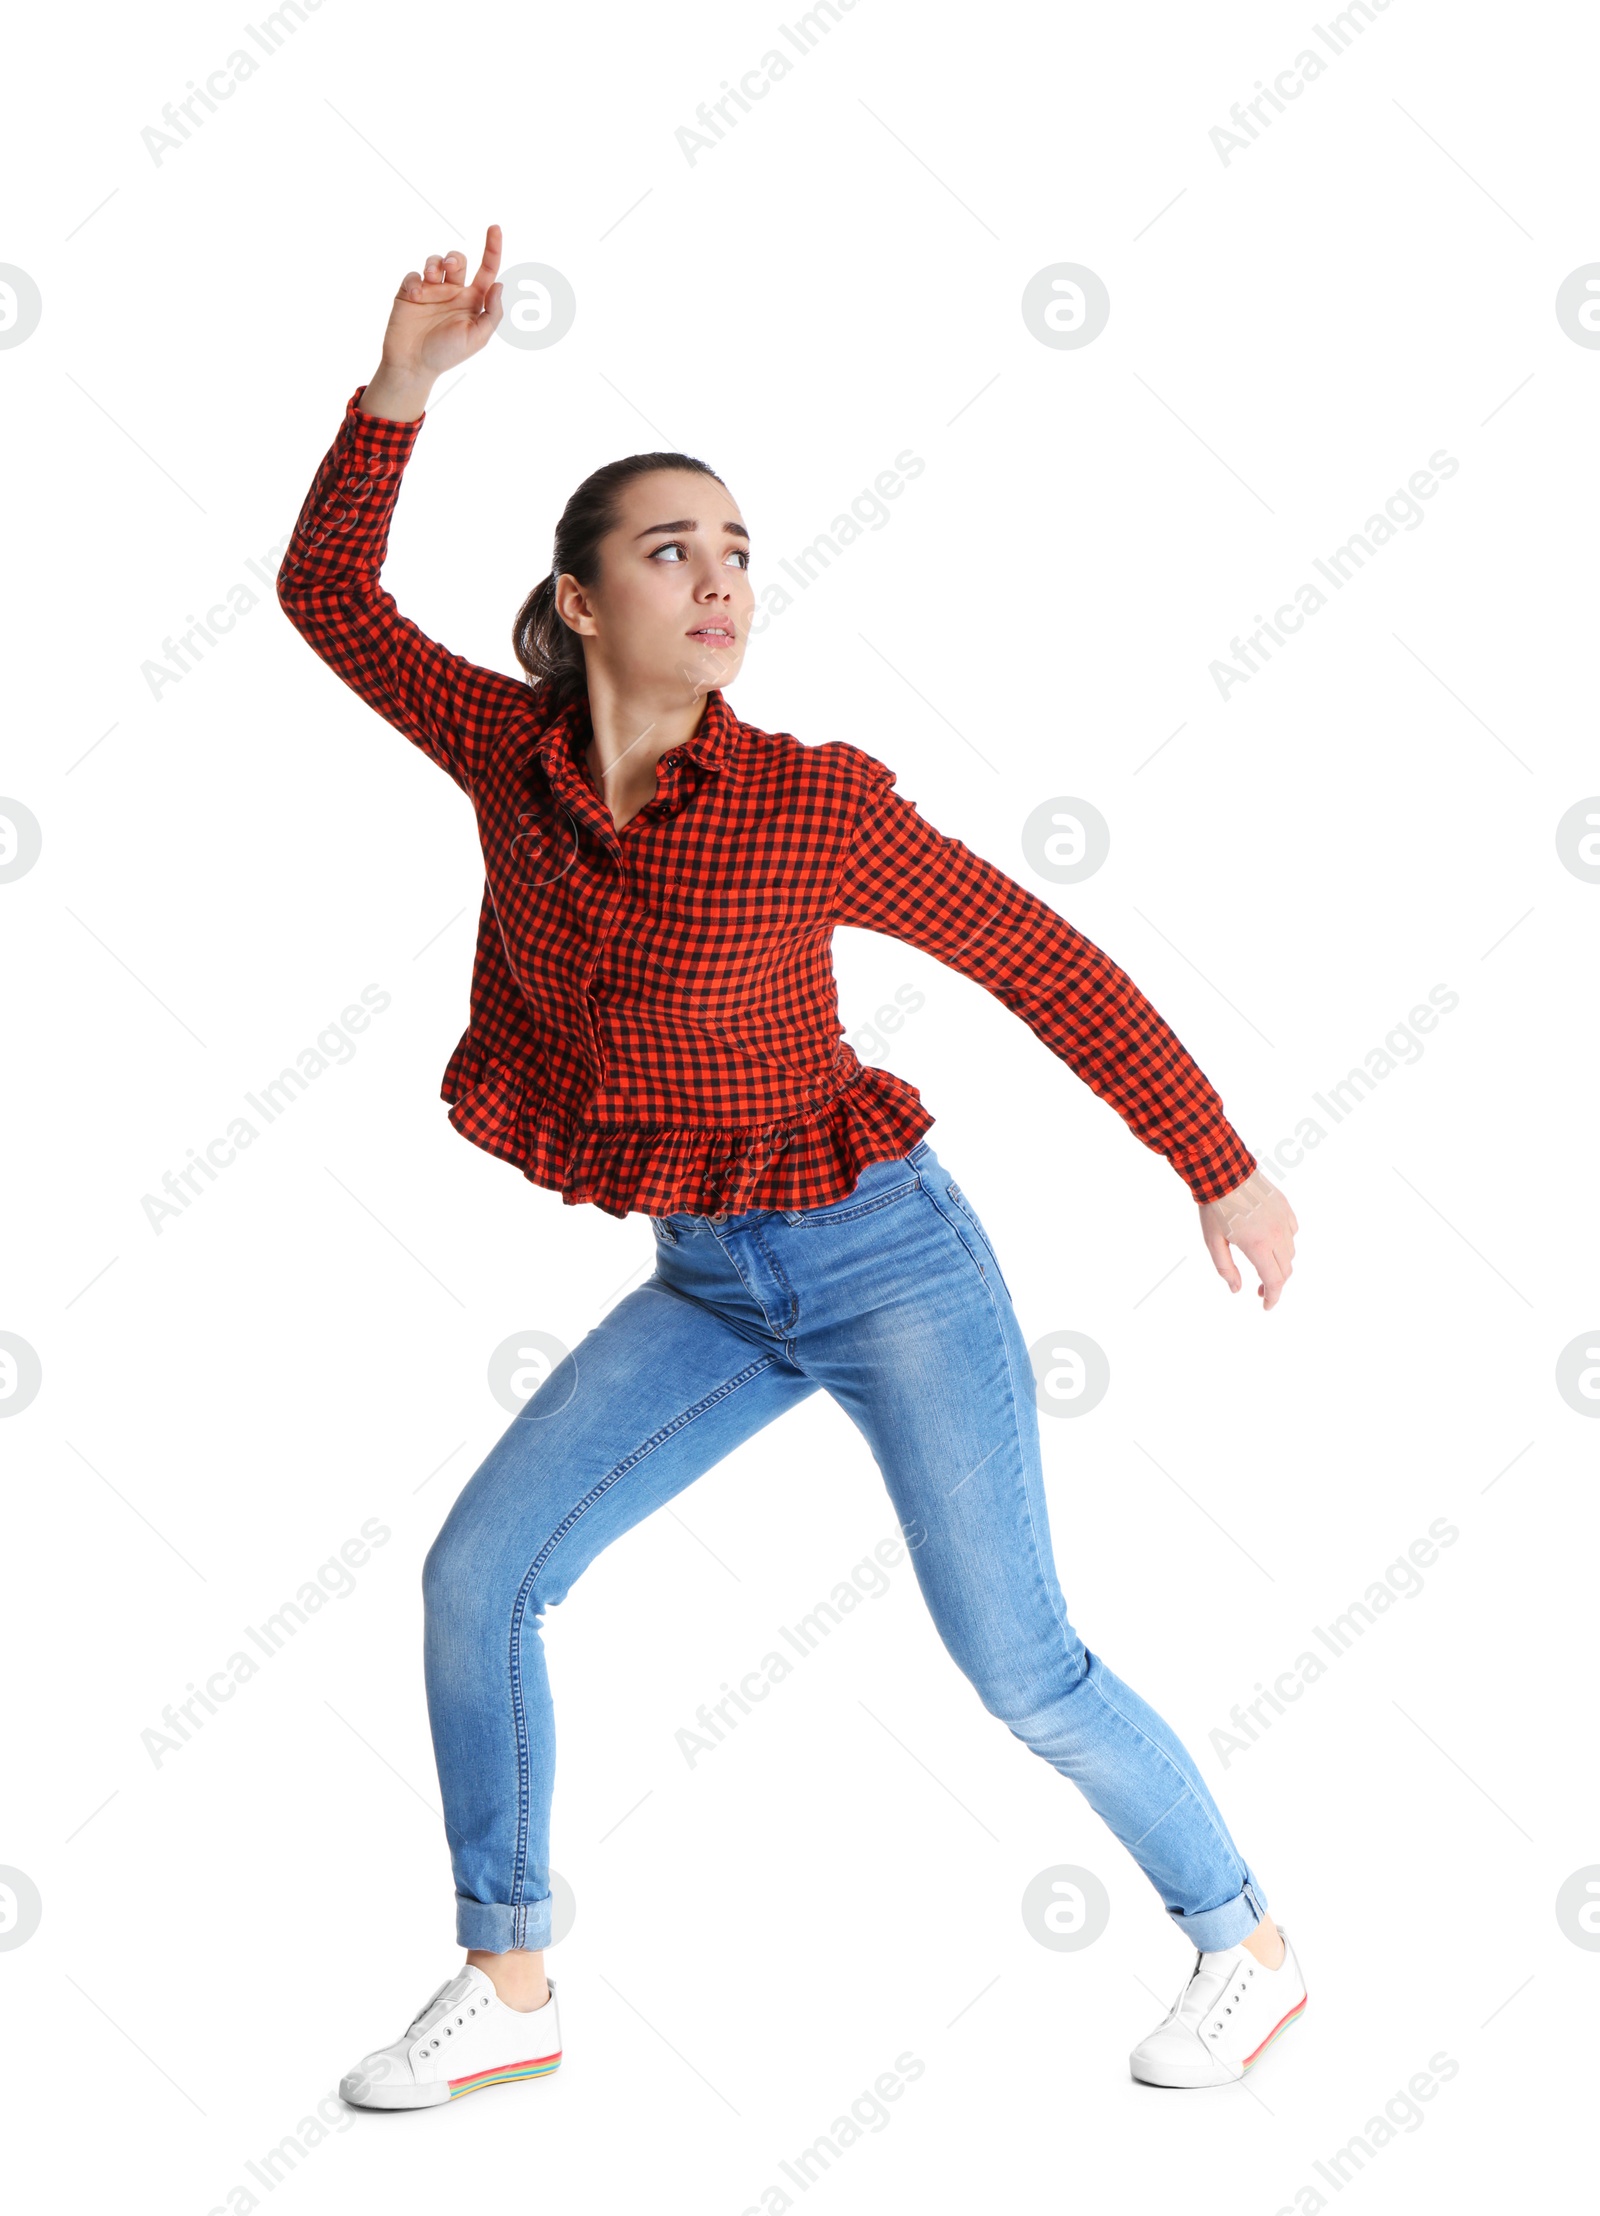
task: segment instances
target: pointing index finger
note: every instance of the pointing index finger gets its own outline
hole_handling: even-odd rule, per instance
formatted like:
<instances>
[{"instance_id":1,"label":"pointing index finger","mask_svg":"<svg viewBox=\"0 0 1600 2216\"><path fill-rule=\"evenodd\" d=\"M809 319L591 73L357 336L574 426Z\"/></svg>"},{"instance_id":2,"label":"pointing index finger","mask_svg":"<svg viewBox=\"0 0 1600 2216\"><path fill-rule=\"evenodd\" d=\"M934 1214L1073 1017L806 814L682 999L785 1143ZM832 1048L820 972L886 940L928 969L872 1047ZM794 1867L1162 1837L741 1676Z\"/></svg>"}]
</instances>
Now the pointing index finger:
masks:
<instances>
[{"instance_id":1,"label":"pointing index finger","mask_svg":"<svg viewBox=\"0 0 1600 2216\"><path fill-rule=\"evenodd\" d=\"M502 245L501 226L491 223L487 228L483 258L470 288L480 307L496 276L500 265Z\"/></svg>"}]
</instances>

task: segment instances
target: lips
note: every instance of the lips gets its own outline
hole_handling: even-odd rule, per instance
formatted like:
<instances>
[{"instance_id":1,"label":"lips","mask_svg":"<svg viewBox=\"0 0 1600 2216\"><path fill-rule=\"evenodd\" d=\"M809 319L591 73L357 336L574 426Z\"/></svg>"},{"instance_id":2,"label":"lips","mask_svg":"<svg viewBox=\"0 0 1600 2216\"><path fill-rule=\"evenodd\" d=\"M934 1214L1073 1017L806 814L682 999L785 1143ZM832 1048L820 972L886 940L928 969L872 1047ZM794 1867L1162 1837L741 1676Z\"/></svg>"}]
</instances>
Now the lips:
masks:
<instances>
[{"instance_id":1,"label":"lips","mask_svg":"<svg viewBox=\"0 0 1600 2216\"><path fill-rule=\"evenodd\" d=\"M735 643L735 635L731 623L719 624L699 627L690 631L687 635L713 647L727 647Z\"/></svg>"}]
</instances>

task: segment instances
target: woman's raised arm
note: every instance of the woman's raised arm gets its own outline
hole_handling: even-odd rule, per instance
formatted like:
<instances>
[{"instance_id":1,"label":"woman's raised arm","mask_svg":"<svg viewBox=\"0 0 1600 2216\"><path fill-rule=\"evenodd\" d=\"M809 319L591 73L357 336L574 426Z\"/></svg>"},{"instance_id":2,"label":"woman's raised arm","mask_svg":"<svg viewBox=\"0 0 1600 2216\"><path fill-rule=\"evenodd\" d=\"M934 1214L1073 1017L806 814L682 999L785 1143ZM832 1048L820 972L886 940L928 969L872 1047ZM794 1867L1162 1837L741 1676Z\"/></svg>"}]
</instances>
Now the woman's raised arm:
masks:
<instances>
[{"instance_id":1,"label":"woman's raised arm","mask_svg":"<svg viewBox=\"0 0 1600 2216\"><path fill-rule=\"evenodd\" d=\"M467 791L510 707L527 703L526 683L454 655L401 615L379 579L401 475L416 441L434 379L480 350L501 321L500 227L489 226L480 270L468 283L461 253L428 256L422 272L408 271L393 300L377 372L349 401L340 430L314 477L277 576L278 599L291 623L352 690L426 752Z\"/></svg>"}]
</instances>

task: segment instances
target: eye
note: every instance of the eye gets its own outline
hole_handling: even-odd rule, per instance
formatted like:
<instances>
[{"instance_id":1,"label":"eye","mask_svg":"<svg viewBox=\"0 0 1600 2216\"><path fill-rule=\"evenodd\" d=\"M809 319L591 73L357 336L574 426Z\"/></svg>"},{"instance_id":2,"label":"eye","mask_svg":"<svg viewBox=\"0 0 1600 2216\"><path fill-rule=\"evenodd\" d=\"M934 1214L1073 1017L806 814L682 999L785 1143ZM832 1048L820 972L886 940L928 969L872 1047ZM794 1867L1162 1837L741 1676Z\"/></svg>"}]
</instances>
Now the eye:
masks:
<instances>
[{"instance_id":1,"label":"eye","mask_svg":"<svg viewBox=\"0 0 1600 2216\"><path fill-rule=\"evenodd\" d=\"M740 567L747 571L750 565L750 550L745 547L738 547L731 549L727 560L737 561Z\"/></svg>"},{"instance_id":2,"label":"eye","mask_svg":"<svg viewBox=\"0 0 1600 2216\"><path fill-rule=\"evenodd\" d=\"M687 550L683 541L666 541L653 550L648 558L654 562L665 553L672 552L683 560L687 560Z\"/></svg>"}]
</instances>

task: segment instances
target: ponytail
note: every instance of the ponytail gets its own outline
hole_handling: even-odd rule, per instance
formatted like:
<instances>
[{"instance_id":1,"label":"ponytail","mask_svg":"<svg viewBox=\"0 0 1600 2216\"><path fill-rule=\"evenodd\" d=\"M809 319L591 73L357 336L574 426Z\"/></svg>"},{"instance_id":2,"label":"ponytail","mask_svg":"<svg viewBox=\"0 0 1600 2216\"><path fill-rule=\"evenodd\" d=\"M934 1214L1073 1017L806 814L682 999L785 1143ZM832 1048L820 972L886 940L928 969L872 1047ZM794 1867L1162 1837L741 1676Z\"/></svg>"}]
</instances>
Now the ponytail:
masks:
<instances>
[{"instance_id":1,"label":"ponytail","mask_svg":"<svg viewBox=\"0 0 1600 2216\"><path fill-rule=\"evenodd\" d=\"M513 633L514 650L531 684L549 682L557 695L571 695L585 688L586 670L580 637L568 628L557 612L555 601L555 574L551 573L534 588L517 615Z\"/></svg>"}]
</instances>

